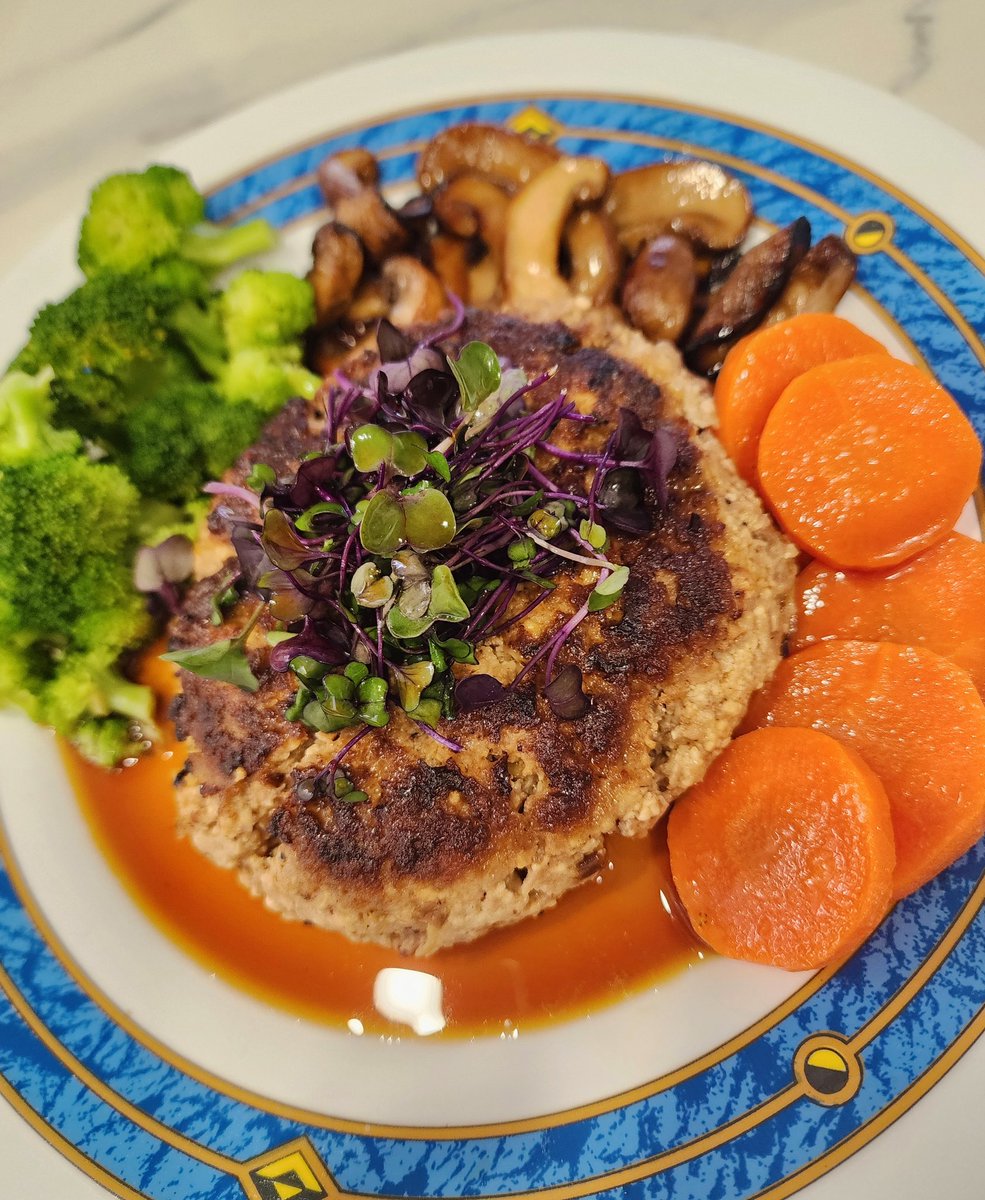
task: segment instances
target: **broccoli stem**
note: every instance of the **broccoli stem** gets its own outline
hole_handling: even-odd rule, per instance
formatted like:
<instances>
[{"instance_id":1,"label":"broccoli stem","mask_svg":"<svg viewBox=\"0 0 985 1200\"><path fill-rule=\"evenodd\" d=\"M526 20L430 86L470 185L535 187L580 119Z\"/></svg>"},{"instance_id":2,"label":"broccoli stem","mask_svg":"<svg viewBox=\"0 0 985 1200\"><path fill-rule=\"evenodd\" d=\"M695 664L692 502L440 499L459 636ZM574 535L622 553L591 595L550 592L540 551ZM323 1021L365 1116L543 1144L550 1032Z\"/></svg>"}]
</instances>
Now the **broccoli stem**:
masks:
<instances>
[{"instance_id":1,"label":"broccoli stem","mask_svg":"<svg viewBox=\"0 0 985 1200\"><path fill-rule=\"evenodd\" d=\"M193 301L186 301L176 306L166 317L168 328L176 334L204 372L213 377L218 377L222 372L227 356L225 337L218 321Z\"/></svg>"},{"instance_id":2,"label":"broccoli stem","mask_svg":"<svg viewBox=\"0 0 985 1200\"><path fill-rule=\"evenodd\" d=\"M181 245L181 256L204 267L218 269L244 258L270 250L276 243L276 232L266 220L256 219L230 228L223 228L213 225L201 225L185 233Z\"/></svg>"}]
</instances>

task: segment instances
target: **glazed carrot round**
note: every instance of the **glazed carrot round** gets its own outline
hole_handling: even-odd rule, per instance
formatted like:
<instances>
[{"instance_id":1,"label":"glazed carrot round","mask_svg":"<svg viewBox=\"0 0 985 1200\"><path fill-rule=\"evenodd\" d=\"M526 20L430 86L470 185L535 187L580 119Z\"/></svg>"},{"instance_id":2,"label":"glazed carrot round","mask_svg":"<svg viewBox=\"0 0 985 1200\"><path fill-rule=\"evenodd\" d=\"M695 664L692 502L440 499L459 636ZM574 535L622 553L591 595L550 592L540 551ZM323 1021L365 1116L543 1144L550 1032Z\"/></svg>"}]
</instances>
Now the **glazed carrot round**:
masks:
<instances>
[{"instance_id":1,"label":"glazed carrot round","mask_svg":"<svg viewBox=\"0 0 985 1200\"><path fill-rule=\"evenodd\" d=\"M959 533L951 533L916 557L893 569L873 572L839 571L814 561L797 578L798 618L790 648L796 651L814 643L834 639L893 642L923 646L952 661L970 674L980 694L985 696L985 544Z\"/></svg>"},{"instance_id":2,"label":"glazed carrot round","mask_svg":"<svg viewBox=\"0 0 985 1200\"><path fill-rule=\"evenodd\" d=\"M928 649L895 644L829 640L807 648L783 661L770 683L753 698L742 726L744 730L766 727L812 726L856 750L882 781L889 797L896 840L897 861L893 885L894 900L915 891L963 854L985 834L985 708L968 673Z\"/></svg>"},{"instance_id":3,"label":"glazed carrot round","mask_svg":"<svg viewBox=\"0 0 985 1200\"><path fill-rule=\"evenodd\" d=\"M704 779L675 803L668 820L668 841L673 881L694 929L712 948L727 956L795 970L816 968L853 950L875 929L889 907L895 854L889 804L883 785L857 754L821 732L797 728L759 730L733 741L710 767Z\"/></svg>"},{"instance_id":4,"label":"glazed carrot round","mask_svg":"<svg viewBox=\"0 0 985 1200\"><path fill-rule=\"evenodd\" d=\"M801 374L818 365L859 355L887 352L881 344L848 321L829 313L805 313L754 332L741 340L729 351L716 381L714 394L718 417L718 436L742 477L752 485L756 484L756 466L759 441L769 413L788 384Z\"/></svg>"},{"instance_id":5,"label":"glazed carrot round","mask_svg":"<svg viewBox=\"0 0 985 1200\"><path fill-rule=\"evenodd\" d=\"M761 491L783 530L803 549L832 566L859 569L882 569L906 560L941 538L953 526L978 479L983 451L971 424L948 393L920 368L880 355L866 355L812 368L788 385L768 417L759 446L758 469Z\"/></svg>"}]
</instances>

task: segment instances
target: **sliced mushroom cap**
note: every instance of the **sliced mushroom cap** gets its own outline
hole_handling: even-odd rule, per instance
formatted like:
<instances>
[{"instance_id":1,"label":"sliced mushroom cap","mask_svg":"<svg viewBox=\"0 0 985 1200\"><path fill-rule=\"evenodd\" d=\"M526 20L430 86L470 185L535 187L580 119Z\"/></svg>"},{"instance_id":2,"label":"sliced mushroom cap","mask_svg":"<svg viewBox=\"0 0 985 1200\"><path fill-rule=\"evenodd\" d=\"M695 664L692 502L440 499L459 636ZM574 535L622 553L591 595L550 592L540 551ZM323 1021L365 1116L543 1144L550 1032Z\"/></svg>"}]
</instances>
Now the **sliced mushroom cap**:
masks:
<instances>
[{"instance_id":1,"label":"sliced mushroom cap","mask_svg":"<svg viewBox=\"0 0 985 1200\"><path fill-rule=\"evenodd\" d=\"M577 294L587 296L597 304L608 304L614 297L621 273L623 256L610 219L595 209L586 209L571 216L567 221L564 232L564 244L570 265L569 280L571 290Z\"/></svg>"},{"instance_id":2,"label":"sliced mushroom cap","mask_svg":"<svg viewBox=\"0 0 985 1200\"><path fill-rule=\"evenodd\" d=\"M497 259L501 257L510 198L504 190L480 175L470 172L455 177L433 194L434 212L440 223L448 231L462 238L480 237Z\"/></svg>"},{"instance_id":3,"label":"sliced mushroom cap","mask_svg":"<svg viewBox=\"0 0 985 1200\"><path fill-rule=\"evenodd\" d=\"M448 234L438 233L429 242L430 257L433 269L446 290L467 301L470 297L470 272L471 266L470 245L468 241Z\"/></svg>"},{"instance_id":4,"label":"sliced mushroom cap","mask_svg":"<svg viewBox=\"0 0 985 1200\"><path fill-rule=\"evenodd\" d=\"M323 376L327 376L342 362L356 351L367 335L364 328L360 334L337 324L312 329L306 336L305 362L309 369Z\"/></svg>"},{"instance_id":5,"label":"sliced mushroom cap","mask_svg":"<svg viewBox=\"0 0 985 1200\"><path fill-rule=\"evenodd\" d=\"M388 293L389 304L389 318L396 326L405 328L417 324L424 324L436 321L449 307L445 291L439 279L418 260L408 255L390 257L382 266L381 277Z\"/></svg>"},{"instance_id":6,"label":"sliced mushroom cap","mask_svg":"<svg viewBox=\"0 0 985 1200\"><path fill-rule=\"evenodd\" d=\"M504 253L504 280L508 297L516 303L556 300L570 295L570 288L559 272L560 241L565 224L574 203L600 199L608 185L609 173L607 165L599 158L561 158L530 182L512 201L508 217Z\"/></svg>"},{"instance_id":7,"label":"sliced mushroom cap","mask_svg":"<svg viewBox=\"0 0 985 1200\"><path fill-rule=\"evenodd\" d=\"M690 336L684 354L688 367L706 374L716 374L730 345L744 334L761 323L783 289L794 268L804 256L810 244L810 224L802 217L745 253L718 290L711 295L707 308Z\"/></svg>"},{"instance_id":8,"label":"sliced mushroom cap","mask_svg":"<svg viewBox=\"0 0 985 1200\"><path fill-rule=\"evenodd\" d=\"M356 147L339 151L321 165L318 173L320 181L323 172L327 171L329 176L329 187L332 168L329 164L337 164L352 172L364 186L375 186L379 179L379 167L375 156L369 151L363 148Z\"/></svg>"},{"instance_id":9,"label":"sliced mushroom cap","mask_svg":"<svg viewBox=\"0 0 985 1200\"><path fill-rule=\"evenodd\" d=\"M364 280L359 287L345 316L345 323L352 326L358 334L363 329L389 313L392 300L392 289L378 276Z\"/></svg>"},{"instance_id":10,"label":"sliced mushroom cap","mask_svg":"<svg viewBox=\"0 0 985 1200\"><path fill-rule=\"evenodd\" d=\"M853 282L857 265L856 257L844 240L835 235L827 235L810 248L793 270L781 294L763 324L772 324L804 312L832 312Z\"/></svg>"},{"instance_id":11,"label":"sliced mushroom cap","mask_svg":"<svg viewBox=\"0 0 985 1200\"><path fill-rule=\"evenodd\" d=\"M405 248L409 241L409 234L385 201L375 186L364 183L356 171L342 160L339 155L325 161L318 169L319 184L336 221L352 230L361 240L369 258L377 262Z\"/></svg>"},{"instance_id":12,"label":"sliced mushroom cap","mask_svg":"<svg viewBox=\"0 0 985 1200\"><path fill-rule=\"evenodd\" d=\"M500 301L502 289L502 264L489 252L470 268L468 298L469 303L474 306L492 306Z\"/></svg>"},{"instance_id":13,"label":"sliced mushroom cap","mask_svg":"<svg viewBox=\"0 0 985 1200\"><path fill-rule=\"evenodd\" d=\"M633 254L643 242L663 233L673 232L689 238L700 245L715 250L725 250L740 243L748 230L753 210L748 192L740 182L712 162L688 161L657 164L624 172L614 178L605 206L614 223L621 243Z\"/></svg>"},{"instance_id":14,"label":"sliced mushroom cap","mask_svg":"<svg viewBox=\"0 0 985 1200\"><path fill-rule=\"evenodd\" d=\"M464 172L476 172L497 185L513 190L524 185L559 158L559 152L551 146L496 126L478 123L467 123L454 126L440 133L425 146L418 158L417 176L422 188L430 192Z\"/></svg>"},{"instance_id":15,"label":"sliced mushroom cap","mask_svg":"<svg viewBox=\"0 0 985 1200\"><path fill-rule=\"evenodd\" d=\"M312 248L313 264L307 278L313 287L317 322L323 324L333 321L342 315L352 300L363 272L364 256L361 241L351 230L335 222L328 222L316 232Z\"/></svg>"},{"instance_id":16,"label":"sliced mushroom cap","mask_svg":"<svg viewBox=\"0 0 985 1200\"><path fill-rule=\"evenodd\" d=\"M630 322L652 340L678 341L691 319L698 280L698 274L694 252L688 240L675 235L661 235L645 245L633 261L626 274L621 293L621 304Z\"/></svg>"}]
</instances>

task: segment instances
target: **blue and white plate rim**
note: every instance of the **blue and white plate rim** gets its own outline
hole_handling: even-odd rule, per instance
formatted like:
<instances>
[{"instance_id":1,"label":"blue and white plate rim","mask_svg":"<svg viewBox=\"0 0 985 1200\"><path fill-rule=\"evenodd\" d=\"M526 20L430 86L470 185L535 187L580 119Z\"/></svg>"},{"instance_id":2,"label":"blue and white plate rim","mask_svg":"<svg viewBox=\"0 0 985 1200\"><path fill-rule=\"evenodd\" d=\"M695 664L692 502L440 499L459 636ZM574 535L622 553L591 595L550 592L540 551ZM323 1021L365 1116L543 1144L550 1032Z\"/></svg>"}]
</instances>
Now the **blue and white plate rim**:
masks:
<instances>
[{"instance_id":1,"label":"blue and white plate rim","mask_svg":"<svg viewBox=\"0 0 985 1200\"><path fill-rule=\"evenodd\" d=\"M372 67L359 68L335 77L304 85L251 111L232 118L174 148L171 157L194 170L200 181L206 183L217 176L226 176L228 182L214 190L213 204L218 215L223 215L223 199L235 195L235 188L229 180L238 165L244 162L255 161L262 156L267 159L266 151L270 150L270 157L275 161L290 157L290 153L280 149L286 142L295 145L316 145L329 139L323 128L311 123L310 111L312 103L316 101L323 105L322 111L331 111L334 119L330 122L323 121L322 126L330 124L334 129L349 127L349 137L359 142L361 131L374 124L384 128L391 127L395 120L378 114L384 111L390 113L403 109L400 120L406 121L409 113L425 114L445 111L449 121L457 118L463 108L471 112L479 104L481 113L499 117L528 104L559 119L565 116L565 105L579 104L594 107L593 111L600 113L606 108L623 113L635 105L641 111L650 109L654 115L655 124L660 125L660 120L676 114L690 120L718 122L738 128L754 130L761 136L771 139L778 123L770 104L763 108L765 98L762 94L762 79L767 79L775 83L796 76L800 95L804 103L804 111L798 111L798 105L785 103L782 115L783 133L775 133L776 143L784 148L784 153L789 152L791 145L809 149L812 143L827 146L831 154L821 153L821 157L838 164L865 189L881 186L880 176L888 165L893 182L881 192L897 201L938 234L957 252L957 258L944 269L935 260L930 270L924 272L939 292L943 292L948 307L955 309L962 320L956 323L952 321L952 329L963 324L958 341L964 343L975 359L974 378L966 397L962 396L977 419L981 421L981 347L980 334L985 327L980 307L971 312L966 311L969 294L966 280L956 278L955 269L973 268L980 283L982 262L970 245L972 240L982 241L984 234L977 213L972 213L969 204L972 195L974 180L985 181L981 151L974 147L969 161L969 144L949 131L936 127L935 123L901 107L883 96L857 85L837 80L834 93L831 79L808 69L756 55L751 52L709 43L701 43L690 40L670 39L653 37L645 38L593 33L584 35L572 34L545 38L503 39L498 41L491 39L458 48L457 55L454 48L434 48ZM966 863L962 881L948 896L936 895L930 906L940 905L941 924L937 927L929 927L922 930L925 953L913 962L914 970L918 974L921 962L926 969L929 962L934 964L933 978L938 978L936 973L950 963L956 971L960 965L953 955L963 946L969 954L976 948L978 910L981 900L981 862L972 854L972 861ZM598 1098L602 1103L583 1106L580 1114L571 1111L561 1112L569 1106L563 1105L554 1108L555 1117L536 1120L479 1122L455 1131L445 1130L440 1134L433 1128L429 1131L422 1128L415 1131L406 1125L378 1129L382 1139L395 1134L398 1141L408 1137L411 1141L432 1141L435 1147L442 1143L447 1148L449 1138L459 1138L459 1147L467 1147L474 1138L476 1145L492 1136L494 1140L501 1135L507 1138L522 1137L528 1132L539 1127L545 1133L554 1121L555 1133L560 1129L578 1125L581 1115L602 1114L602 1119L616 1118L645 1094L651 1095L672 1086L672 1078L664 1077L656 1084L631 1090L616 1106L601 1097L609 1093L603 1092ZM606 1162L606 1154L597 1148L589 1158L588 1169L579 1180L571 1179L564 1181L559 1178L547 1186L548 1193L555 1194L559 1191L565 1194L587 1194L586 1188L593 1191L622 1182L631 1187L642 1187L645 1194L662 1194L655 1169L659 1165L651 1161L656 1144L651 1144L640 1156L636 1167L627 1161L616 1164ZM904 120L912 142L916 141L923 147L929 144L919 134L935 137L933 154L939 155L948 165L951 176L950 187L936 197L927 193L934 191L934 187L927 187L921 172L913 161L912 150L899 158L901 151L887 131L891 127L885 123L888 115L897 123L892 127L898 130L900 119ZM932 1077L938 1077L946 1060L956 1059L957 1053L973 1040L973 1034L982 1025L976 1014L953 1036L942 1036L938 1042L927 1047L928 1066L926 1071L918 1072L907 1088L901 1089L901 1095L912 1099L914 1092L923 1089ZM667 62L678 62L682 49L692 55L698 51L710 68L699 95L692 99L695 87L693 75L677 70L665 71L660 92L664 99L642 99L653 91L652 80L649 86L642 86L642 78L655 58ZM471 52L481 46L484 56L483 61L486 65L500 57L513 55L520 68L511 73L511 98L498 100L491 98L501 91L501 79L495 77L496 72L468 70L467 79L460 77L462 73L447 69L449 62L475 62ZM889 150L884 155L886 162L878 165L873 162L880 154L857 155L858 142L853 143L861 125L871 124L874 129L881 129L883 150L889 142ZM392 85L388 90L387 103L382 103L377 99L367 108L361 111L352 109L351 100L353 93L364 96L367 81L385 76ZM497 1187L503 1191L543 1191L545 1184L537 1179L539 1172L532 1171L528 1166L527 1174L520 1172L507 1179L501 1179ZM550 59L547 71L543 69L544 59L534 68L529 64L537 62L537 40L544 47L549 46L554 55L561 51L569 64L581 64L582 69L577 72L577 87L572 87L572 70L565 70L559 78L555 58ZM903 928L886 935L883 956L877 969L870 961L867 970L879 969L888 977L882 983L888 984L894 974L892 960L899 948L895 939L904 936ZM839 112L829 112L820 137L813 133L812 125L816 118L816 104L813 109L807 102L812 98L816 100L823 93L831 107L830 96L835 95L841 99ZM954 359L950 351L946 357L942 355L936 336L927 335L918 349L933 366L951 370ZM727 1187L726 1178L735 1167L737 1151L732 1153L732 1165L726 1161L716 1166L707 1156L703 1160L708 1171L718 1171L718 1184L709 1182L711 1187ZM253 144L254 154L245 153L244 134L247 129L256 130L258 117L260 130L268 145ZM346 1128L353 1128L347 1120L335 1121L329 1118L324 1122L318 1122L324 1135L333 1127L334 1134L344 1137ZM455 1187L456 1177L459 1184L464 1184L465 1176L453 1174L442 1183L435 1177L436 1191L428 1194L441 1194L442 1188ZM807 1004L811 996L819 991L814 981L797 994L804 1000L795 1011L800 1012ZM365 1189L353 1185L352 1179L340 1180L334 1178L327 1181L341 1190L358 1192ZM331 1160L334 1156L330 1147L314 1147L308 1141L301 1150L313 1153L317 1160L320 1152ZM820 1036L839 1033L836 1029L822 1029L816 1024L811 1026L807 1025L801 1032L806 1036L810 1033ZM433 87L422 87L420 80L427 77L428 69L435 69L439 64L445 69L441 76L432 76ZM820 1174L821 1158L808 1160L799 1170L811 1174ZM52 265L52 250L50 246L39 251L42 264ZM960 150L963 181L959 182L956 177L955 156ZM850 165L853 158L866 162L866 169L852 172ZM968 378L962 376L957 387L950 381L953 390L960 393L968 387ZM978 1004L985 1002L985 981L980 981ZM845 1148L852 1139L849 1133L843 1138L832 1144ZM8 321L0 335L18 336L19 330L10 330ZM781 204L774 215L778 223L787 217ZM738 1195L738 1192L709 1190L706 1195ZM240 180L257 172L250 168L245 171L240 170L236 177ZM888 205L869 205L866 211L884 212ZM783 1176L791 1181L786 1187L794 1187L795 1172L791 1170ZM61 266L45 275L45 279L54 282ZM286 1130L282 1132L296 1132L299 1137L308 1137L308 1132L299 1126L297 1130ZM269 1149L273 1150L285 1146L292 1139L286 1138ZM767 1194L757 1187L755 1191L743 1190L742 1195ZM783 1069L789 1071L793 1065L789 1055L783 1063ZM905 973L896 979L904 989L908 978ZM619 63L618 75L613 75L611 60ZM844 1055L849 1066L856 1047L848 1047L853 1053ZM789 1190L778 1191L771 1189L769 1195L791 1194ZM390 1188L399 1181L392 1177L385 1181ZM911 331L903 320L905 339L910 336ZM920 201L908 204L909 195L916 195ZM465 1162L461 1160L458 1170L468 1173ZM2 779L4 797L8 795L6 779ZM963 970L974 973L974 967L964 963ZM975 1154L974 1147L967 1147L966 1152L972 1158ZM590 1184L587 1176L597 1176L597 1184ZM461 96L475 97L474 101L461 102ZM682 1068L673 1078L687 1074L687 1068ZM605 119L602 115L598 128L605 129ZM52 943L57 943L57 936L54 932L49 936ZM60 285L55 284L50 294L57 294ZM958 296L961 303L952 303L951 296ZM321 1141L316 1128L313 1133L315 1141ZM878 1013L872 1013L871 1018L878 1024ZM9 290L9 279L3 288L4 293ZM898 990L890 987L886 997ZM876 149L873 143L867 144L866 149ZM65 235L61 234L60 246L64 245ZM15 281L20 272L15 270L12 277ZM11 1099L9 1084L4 1090ZM3 1114L0 1123L1 1129L7 1114ZM249 1179L242 1185L249 1191ZM497 105L506 105L502 112L497 109ZM737 1119L737 1114L732 1114L727 1120ZM904 232L897 223L896 233ZM938 172L935 183L942 183ZM973 964L975 960L973 953L968 961ZM873 291L879 296L879 288L874 286ZM723 116L731 111L736 117ZM659 1190L647 1191L647 1187L654 1187ZM925 154L923 168L928 167ZM851 1169L858 1170L858 1166L850 1164ZM129 1192L126 1194L146 1194L142 1192ZM907 937L914 932L908 927ZM972 178L969 183L969 162ZM716 81L714 85L708 83L712 78ZM667 1153L672 1147L662 1147ZM668 56L671 51L679 57ZM231 210L233 205L227 203L227 209ZM445 1119L437 1124L448 1124ZM582 145L571 149L587 148ZM919 343L921 338L910 339ZM645 1166L649 1162L654 1170ZM39 911L39 919L44 920L43 916ZM553 73L555 77L544 80ZM959 268L955 268L958 263L964 264ZM21 1093L17 1093L18 1099L22 1099ZM37 301L31 300L32 308ZM304 1116L296 1111L295 1116ZM948 890L941 885L942 892ZM792 1047L785 1047L785 1053ZM974 390L976 382L979 390ZM345 112L348 104L348 117ZM691 1162L696 1161L692 1154ZM837 1048L837 1036L834 1043Z\"/></svg>"}]
</instances>

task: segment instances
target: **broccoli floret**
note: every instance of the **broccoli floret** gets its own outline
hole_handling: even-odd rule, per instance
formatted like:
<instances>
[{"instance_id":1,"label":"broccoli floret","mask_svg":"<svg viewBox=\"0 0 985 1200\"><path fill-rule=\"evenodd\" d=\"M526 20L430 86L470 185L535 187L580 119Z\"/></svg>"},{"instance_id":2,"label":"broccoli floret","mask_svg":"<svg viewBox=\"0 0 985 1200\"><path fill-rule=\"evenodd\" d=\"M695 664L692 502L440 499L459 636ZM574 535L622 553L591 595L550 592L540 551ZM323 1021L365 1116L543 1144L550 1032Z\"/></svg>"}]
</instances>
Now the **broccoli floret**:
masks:
<instances>
[{"instance_id":1,"label":"broccoli floret","mask_svg":"<svg viewBox=\"0 0 985 1200\"><path fill-rule=\"evenodd\" d=\"M128 574L134 548L134 532L139 502L136 489L117 467L105 462L94 463L79 455L63 452L0 467L0 606L16 611L20 628L41 637L65 639L79 621L116 606L128 592Z\"/></svg>"},{"instance_id":2,"label":"broccoli floret","mask_svg":"<svg viewBox=\"0 0 985 1200\"><path fill-rule=\"evenodd\" d=\"M291 397L302 396L310 400L324 381L301 366L301 349L291 346L266 348L248 348L239 351L232 356L221 375L219 385L230 402L254 406L267 416L277 412Z\"/></svg>"},{"instance_id":3,"label":"broccoli floret","mask_svg":"<svg viewBox=\"0 0 985 1200\"><path fill-rule=\"evenodd\" d=\"M190 383L172 387L140 402L132 411L127 430L126 444L116 459L140 490L163 500L189 501L199 494L203 481L220 476L242 449L256 438L263 420L263 413L252 405L230 403L212 384Z\"/></svg>"},{"instance_id":4,"label":"broccoli floret","mask_svg":"<svg viewBox=\"0 0 985 1200\"><path fill-rule=\"evenodd\" d=\"M144 270L165 259L181 258L213 272L243 258L271 249L276 237L268 222L259 219L226 229L204 221L204 201L185 173L174 168L157 165L139 173L121 173L106 178L93 190L80 232L78 262L85 275L92 277L105 272L120 273Z\"/></svg>"},{"instance_id":5,"label":"broccoli floret","mask_svg":"<svg viewBox=\"0 0 985 1200\"><path fill-rule=\"evenodd\" d=\"M50 424L53 406L50 394L50 384L54 373L49 367L34 375L14 370L0 380L0 462L13 463L41 455L63 451L73 452L81 445L78 435L73 430L56 430Z\"/></svg>"},{"instance_id":6,"label":"broccoli floret","mask_svg":"<svg viewBox=\"0 0 985 1200\"><path fill-rule=\"evenodd\" d=\"M131 726L142 725L145 736L153 736L151 691L127 680L116 665L122 652L149 636L150 622L145 605L132 586L132 565L140 503L136 489L116 466L84 457L76 434L67 439L43 421L51 400L44 394L46 375L34 376L33 439L30 445L0 438L0 703L13 704L75 741L85 726L92 752L101 722L115 721L99 734L101 754L108 753L110 729L117 745L122 746L120 720L130 742ZM0 380L0 396L26 391L22 376Z\"/></svg>"},{"instance_id":7,"label":"broccoli floret","mask_svg":"<svg viewBox=\"0 0 985 1200\"><path fill-rule=\"evenodd\" d=\"M313 290L307 281L286 273L248 270L236 277L226 289L205 306L188 302L178 306L166 317L169 325L225 398L236 404L248 404L269 417L293 396L313 397L323 381L303 367L299 338L314 320Z\"/></svg>"},{"instance_id":8,"label":"broccoli floret","mask_svg":"<svg viewBox=\"0 0 985 1200\"><path fill-rule=\"evenodd\" d=\"M307 281L285 272L246 270L231 281L220 297L222 323L230 350L234 352L243 348L284 346L296 342L315 320L313 290Z\"/></svg>"},{"instance_id":9,"label":"broccoli floret","mask_svg":"<svg viewBox=\"0 0 985 1200\"><path fill-rule=\"evenodd\" d=\"M99 766L109 768L129 758L135 758L145 750L150 734L146 725L137 724L124 717L110 716L87 720L77 727L72 736L73 745L85 758Z\"/></svg>"},{"instance_id":10,"label":"broccoli floret","mask_svg":"<svg viewBox=\"0 0 985 1200\"><path fill-rule=\"evenodd\" d=\"M153 695L149 689L124 678L116 668L115 661L118 655L104 649L68 655L58 664L56 673L40 695L40 710L43 721L60 730L74 730L91 717L121 716L148 729L153 729Z\"/></svg>"},{"instance_id":11,"label":"broccoli floret","mask_svg":"<svg viewBox=\"0 0 985 1200\"><path fill-rule=\"evenodd\" d=\"M13 362L12 368L34 374L51 368L54 373L51 389L56 420L99 442L111 441L138 397L151 394L166 381L197 375L193 362L171 339L163 314L183 299L136 276L107 276L89 281L60 302L45 306L35 318L28 343Z\"/></svg>"}]
</instances>

